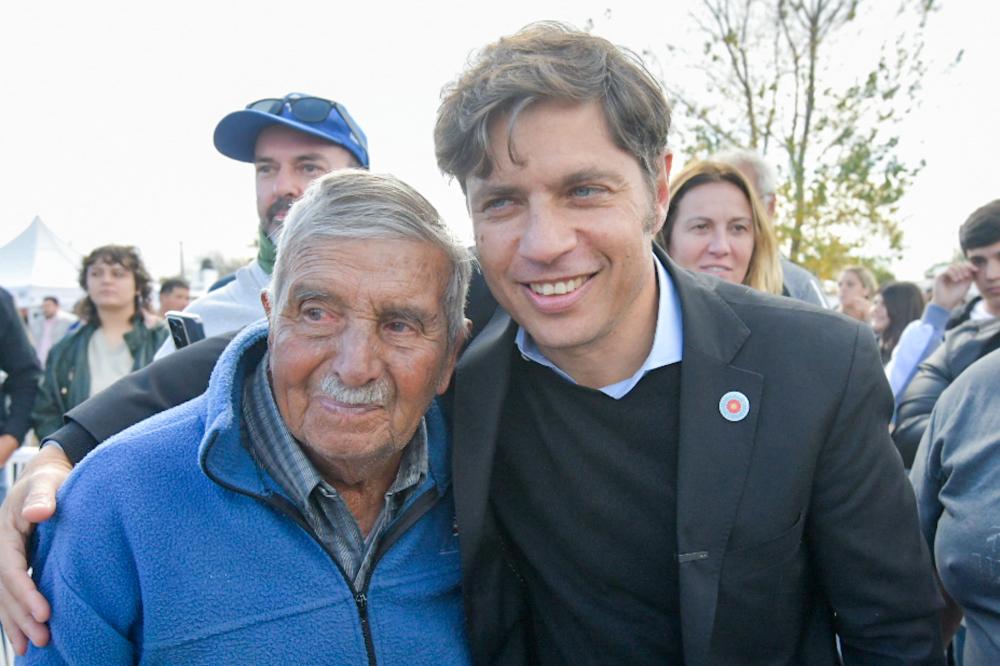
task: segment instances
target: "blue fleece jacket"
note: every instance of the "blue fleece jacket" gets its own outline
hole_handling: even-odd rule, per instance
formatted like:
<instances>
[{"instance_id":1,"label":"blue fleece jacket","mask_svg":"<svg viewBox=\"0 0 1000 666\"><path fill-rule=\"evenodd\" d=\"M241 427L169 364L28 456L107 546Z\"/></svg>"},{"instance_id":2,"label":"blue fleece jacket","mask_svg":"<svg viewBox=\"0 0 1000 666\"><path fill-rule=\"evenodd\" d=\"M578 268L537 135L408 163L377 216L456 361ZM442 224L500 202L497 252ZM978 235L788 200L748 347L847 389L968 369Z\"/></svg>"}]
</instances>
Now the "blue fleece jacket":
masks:
<instances>
[{"instance_id":1,"label":"blue fleece jacket","mask_svg":"<svg viewBox=\"0 0 1000 666\"><path fill-rule=\"evenodd\" d=\"M460 588L459 557L450 480L448 434L436 404L427 413L429 472L426 481L410 497L384 536L367 588L354 591L337 565L311 533L280 487L253 460L240 440L240 406L244 378L264 352L267 328L259 322L236 337L219 360L205 395L132 427L101 446L76 468L60 492L56 518L40 526L33 563L35 580L52 605L52 646L30 649L23 663L115 664L120 663L200 663L447 664L468 662Z\"/></svg>"}]
</instances>

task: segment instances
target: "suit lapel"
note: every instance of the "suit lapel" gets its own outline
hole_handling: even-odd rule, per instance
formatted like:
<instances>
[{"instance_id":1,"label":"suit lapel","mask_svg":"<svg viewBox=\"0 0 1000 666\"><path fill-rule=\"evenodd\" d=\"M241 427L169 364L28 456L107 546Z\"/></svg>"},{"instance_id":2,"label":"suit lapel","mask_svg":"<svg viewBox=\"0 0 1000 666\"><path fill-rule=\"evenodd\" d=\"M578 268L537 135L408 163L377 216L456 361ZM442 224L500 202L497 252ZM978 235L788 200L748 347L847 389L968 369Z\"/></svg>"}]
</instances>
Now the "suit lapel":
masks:
<instances>
[{"instance_id":1,"label":"suit lapel","mask_svg":"<svg viewBox=\"0 0 1000 666\"><path fill-rule=\"evenodd\" d=\"M690 276L663 257L682 301L684 346L681 378L677 497L678 566L680 581L680 606L685 657L688 663L707 663L716 609L723 554L733 525L750 464L764 379L760 374L732 366L731 362L750 335L750 330L713 288L718 284ZM721 397L732 391L742 392L749 404L749 411L742 420L728 421L720 411Z\"/></svg>"},{"instance_id":2,"label":"suit lapel","mask_svg":"<svg viewBox=\"0 0 1000 666\"><path fill-rule=\"evenodd\" d=\"M517 326L503 309L498 307L489 322L465 350L456 368L455 389L453 408L453 483L463 565L468 571L481 541L503 402L509 385L511 355L515 347L514 342Z\"/></svg>"}]
</instances>

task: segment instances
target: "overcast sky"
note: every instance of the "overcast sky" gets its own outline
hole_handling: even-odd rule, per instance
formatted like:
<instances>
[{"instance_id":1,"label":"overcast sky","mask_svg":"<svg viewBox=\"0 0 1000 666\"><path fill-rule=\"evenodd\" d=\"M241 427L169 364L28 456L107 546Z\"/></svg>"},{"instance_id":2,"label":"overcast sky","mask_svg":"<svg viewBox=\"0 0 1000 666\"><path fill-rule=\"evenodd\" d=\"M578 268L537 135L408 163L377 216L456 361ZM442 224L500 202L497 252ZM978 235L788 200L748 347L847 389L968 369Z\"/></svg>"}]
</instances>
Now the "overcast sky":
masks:
<instances>
[{"instance_id":1,"label":"overcast sky","mask_svg":"<svg viewBox=\"0 0 1000 666\"><path fill-rule=\"evenodd\" d=\"M210 138L218 119L254 100L299 91L343 101L369 135L373 170L394 172L424 193L464 238L472 239L460 189L440 175L433 159L432 130L440 88L460 71L470 51L533 20L559 19L581 26L591 17L597 33L637 51L662 49L666 42L682 43L695 33L687 12L696 2L504 1L491 10L486 2L338 2L111 2L96 0L89 2L5 2L0 5L0 170L4 206L0 213L0 245L14 237L37 215L81 253L109 242L138 244L155 277L177 273L180 241L188 261L210 250L250 257L256 222L251 165L228 160L215 151ZM957 247L957 227L973 208L1000 196L1000 140L995 27L1000 23L1000 2L946 0L930 23L924 104L906 124L902 154L929 163L902 205L907 255L895 268L901 278L917 278L928 265L949 258ZM869 22L858 40L879 39L887 27ZM960 49L965 49L960 67L947 68Z\"/></svg>"}]
</instances>

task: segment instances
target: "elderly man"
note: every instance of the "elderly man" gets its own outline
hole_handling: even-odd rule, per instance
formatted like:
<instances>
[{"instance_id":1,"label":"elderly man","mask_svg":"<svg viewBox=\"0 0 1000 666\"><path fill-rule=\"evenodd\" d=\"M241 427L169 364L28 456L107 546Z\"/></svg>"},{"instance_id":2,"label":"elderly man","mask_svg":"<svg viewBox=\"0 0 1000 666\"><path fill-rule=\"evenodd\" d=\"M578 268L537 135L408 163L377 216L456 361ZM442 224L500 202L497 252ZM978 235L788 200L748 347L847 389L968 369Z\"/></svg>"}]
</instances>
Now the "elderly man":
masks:
<instances>
[{"instance_id":1,"label":"elderly man","mask_svg":"<svg viewBox=\"0 0 1000 666\"><path fill-rule=\"evenodd\" d=\"M291 211L275 268L273 287L261 297L268 320L246 328L224 352L205 395L140 425L81 464L66 484L58 516L40 531L34 574L53 604L52 648L30 650L25 663L415 663L442 664L467 662L461 603L458 548L450 483L448 435L434 396L446 390L465 331L463 307L471 267L466 252L452 238L430 203L397 179L351 170L320 178Z\"/></svg>"},{"instance_id":2,"label":"elderly man","mask_svg":"<svg viewBox=\"0 0 1000 666\"><path fill-rule=\"evenodd\" d=\"M473 658L480 663L541 663L832 664L931 663L944 661L936 611L940 604L908 481L887 434L891 401L870 330L828 312L679 270L652 242L667 207L669 108L658 83L635 59L597 36L540 23L488 46L444 95L435 134L439 167L459 181L466 193L485 282L500 306L481 319L490 293L473 290L472 322L489 321L466 347L455 373L453 403L455 502L462 557L463 591ZM24 581L23 567L11 553L23 543L24 518L42 518L53 510L47 489L60 474L52 460L37 465L3 508L4 589L18 601L2 607L18 626L44 641L48 605ZM144 382L161 387L174 372L193 385L207 374L205 356L219 342L207 342L185 351L184 365L160 366L112 395L126 395ZM102 407L72 415L79 429L100 439L124 403L104 400Z\"/></svg>"},{"instance_id":3,"label":"elderly man","mask_svg":"<svg viewBox=\"0 0 1000 666\"><path fill-rule=\"evenodd\" d=\"M217 335L238 329L263 316L259 296L270 280L275 258L274 240L292 203L298 198L313 179L336 169L370 166L366 136L343 105L334 101L298 93L291 93L281 98L267 98L248 104L245 109L228 114L216 125L213 144L220 153L235 160L254 164L259 249L257 257L234 274L232 280L191 303L186 310L200 316L207 336ZM173 339L169 336L156 356L161 358L175 350Z\"/></svg>"}]
</instances>

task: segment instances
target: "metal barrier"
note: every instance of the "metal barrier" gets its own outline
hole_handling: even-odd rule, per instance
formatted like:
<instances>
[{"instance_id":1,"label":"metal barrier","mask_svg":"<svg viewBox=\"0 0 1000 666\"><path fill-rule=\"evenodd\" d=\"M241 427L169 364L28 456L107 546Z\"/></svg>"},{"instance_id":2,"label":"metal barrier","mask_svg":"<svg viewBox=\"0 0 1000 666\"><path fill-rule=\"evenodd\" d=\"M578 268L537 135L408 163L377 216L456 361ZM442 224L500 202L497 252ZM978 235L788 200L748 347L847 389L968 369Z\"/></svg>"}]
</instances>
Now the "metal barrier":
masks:
<instances>
[{"instance_id":1,"label":"metal barrier","mask_svg":"<svg viewBox=\"0 0 1000 666\"><path fill-rule=\"evenodd\" d=\"M22 446L12 454L3 468L3 482L5 491L10 488L29 462L37 455L39 448L35 446ZM14 666L15 653L5 633L0 626L0 634L2 634L2 642L0 642L0 664L7 666Z\"/></svg>"},{"instance_id":2,"label":"metal barrier","mask_svg":"<svg viewBox=\"0 0 1000 666\"><path fill-rule=\"evenodd\" d=\"M32 459L36 456L40 448L32 446L23 446L14 451L4 466L3 473L4 487L9 489L28 463Z\"/></svg>"}]
</instances>

